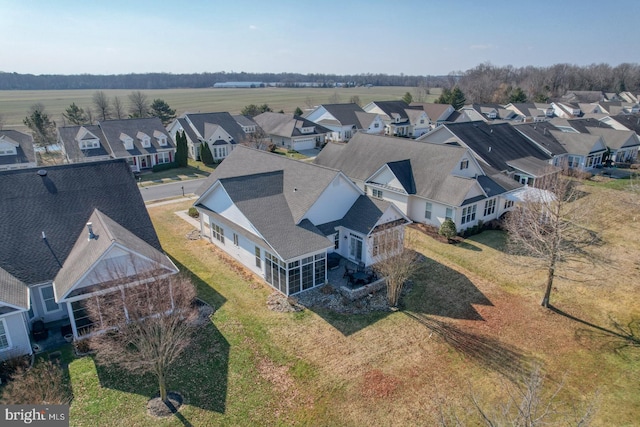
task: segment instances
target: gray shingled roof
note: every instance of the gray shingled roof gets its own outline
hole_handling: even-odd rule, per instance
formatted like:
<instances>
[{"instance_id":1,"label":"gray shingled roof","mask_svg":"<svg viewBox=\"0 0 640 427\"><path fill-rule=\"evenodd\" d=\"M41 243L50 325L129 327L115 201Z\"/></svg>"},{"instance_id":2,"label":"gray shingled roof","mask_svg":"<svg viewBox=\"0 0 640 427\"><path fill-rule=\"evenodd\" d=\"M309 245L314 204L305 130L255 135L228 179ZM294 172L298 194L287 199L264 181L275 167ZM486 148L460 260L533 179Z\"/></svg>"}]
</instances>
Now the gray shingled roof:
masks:
<instances>
[{"instance_id":1,"label":"gray shingled roof","mask_svg":"<svg viewBox=\"0 0 640 427\"><path fill-rule=\"evenodd\" d=\"M254 117L254 121L269 135L274 135L288 138L306 135L310 136L325 134L331 132L331 130L300 116L296 116L292 114L287 114L266 112ZM302 134L300 129L304 127L314 127L314 132L307 134Z\"/></svg>"},{"instance_id":2,"label":"gray shingled roof","mask_svg":"<svg viewBox=\"0 0 640 427\"><path fill-rule=\"evenodd\" d=\"M60 299L69 292L75 283L82 278L107 251L115 245L120 245L156 263L160 268L170 272L177 272L176 268L167 256L159 250L138 237L97 209L95 209L87 222L91 222L94 238L88 239L88 228L84 229L77 238L75 244L54 280L56 296ZM105 279L119 279L113 276ZM132 262L138 261L132 259Z\"/></svg>"},{"instance_id":3,"label":"gray shingled roof","mask_svg":"<svg viewBox=\"0 0 640 427\"><path fill-rule=\"evenodd\" d=\"M352 179L363 183L386 163L410 160L414 179L416 195L451 206L459 206L465 198L469 191L477 183L474 179L455 176L450 173L457 168L460 159L469 151L465 148L443 144L435 144L394 137L357 133L347 144L339 143L328 143L315 159L313 163L340 170Z\"/></svg>"},{"instance_id":4,"label":"gray shingled roof","mask_svg":"<svg viewBox=\"0 0 640 427\"><path fill-rule=\"evenodd\" d=\"M207 139L205 129L207 124L213 124L221 127L233 138L233 142L240 143L244 141L247 136L240 125L230 113L226 112L215 112L211 113L193 113L185 114L185 120L191 124L194 130L201 138Z\"/></svg>"},{"instance_id":5,"label":"gray shingled roof","mask_svg":"<svg viewBox=\"0 0 640 427\"><path fill-rule=\"evenodd\" d=\"M0 267L19 280L29 285L44 283L53 280L65 262L92 213L97 209L155 248L161 250L160 244L129 166L125 160L111 160L106 162L73 164L41 168L47 172L45 176L41 176L33 169L0 172L0 228L0 234L3 238L3 243L0 247Z\"/></svg>"},{"instance_id":6,"label":"gray shingled roof","mask_svg":"<svg viewBox=\"0 0 640 427\"><path fill-rule=\"evenodd\" d=\"M552 156L567 154L566 147L556 140L551 131L557 131L557 128L549 122L537 122L539 123L512 124L516 130L545 150Z\"/></svg>"},{"instance_id":7,"label":"gray shingled roof","mask_svg":"<svg viewBox=\"0 0 640 427\"><path fill-rule=\"evenodd\" d=\"M551 131L552 136L561 144L563 145L568 154L587 155L592 152L593 147L601 137L596 135L577 133L564 132L555 130L557 131Z\"/></svg>"},{"instance_id":8,"label":"gray shingled roof","mask_svg":"<svg viewBox=\"0 0 640 427\"><path fill-rule=\"evenodd\" d=\"M18 131L12 130L0 130L0 138L6 138L18 144L16 151L16 155L6 155L0 156L0 165L7 165L25 163L36 163L36 158L33 143L33 139L31 135L28 135Z\"/></svg>"},{"instance_id":9,"label":"gray shingled roof","mask_svg":"<svg viewBox=\"0 0 640 427\"><path fill-rule=\"evenodd\" d=\"M612 119L624 126L628 129L635 131L640 136L640 115L636 114L630 115L620 114L618 115L611 116Z\"/></svg>"},{"instance_id":10,"label":"gray shingled roof","mask_svg":"<svg viewBox=\"0 0 640 427\"><path fill-rule=\"evenodd\" d=\"M106 141L106 139L98 125L85 125L83 126L69 126L59 127L58 130L59 140L63 143L65 152L71 161L77 161L81 159L110 156L110 148ZM76 138L82 128L84 128L100 140L100 148L95 148L82 150Z\"/></svg>"},{"instance_id":11,"label":"gray shingled roof","mask_svg":"<svg viewBox=\"0 0 640 427\"><path fill-rule=\"evenodd\" d=\"M355 125L359 129L365 128L367 126L362 126L360 119L356 113L363 113L367 114L360 106L354 103L346 103L342 104L321 104L341 125Z\"/></svg>"},{"instance_id":12,"label":"gray shingled roof","mask_svg":"<svg viewBox=\"0 0 640 427\"><path fill-rule=\"evenodd\" d=\"M192 143L197 144L199 143L199 137L194 131L192 127L186 119L187 118L177 118L178 121L185 133L188 138Z\"/></svg>"},{"instance_id":13,"label":"gray shingled roof","mask_svg":"<svg viewBox=\"0 0 640 427\"><path fill-rule=\"evenodd\" d=\"M630 131L618 130L609 128L589 127L588 130L590 134L601 136L608 148L616 150L625 147L631 147L640 145L640 141L637 135L634 131Z\"/></svg>"},{"instance_id":14,"label":"gray shingled roof","mask_svg":"<svg viewBox=\"0 0 640 427\"><path fill-rule=\"evenodd\" d=\"M420 107L424 111L425 111L430 120L435 121L439 119L451 106L447 104L423 103L413 102L409 105L412 107ZM450 117L444 117L443 121L448 119Z\"/></svg>"},{"instance_id":15,"label":"gray shingled roof","mask_svg":"<svg viewBox=\"0 0 640 427\"><path fill-rule=\"evenodd\" d=\"M11 306L25 309L25 310L29 308L29 294L27 285L10 274L2 268L0 268L0 306L5 303Z\"/></svg>"},{"instance_id":16,"label":"gray shingled roof","mask_svg":"<svg viewBox=\"0 0 640 427\"><path fill-rule=\"evenodd\" d=\"M161 120L157 117L148 118L102 121L98 124L111 150L112 155L116 158L127 158L133 155L153 154L164 151L175 149L175 143L162 124ZM124 144L120 139L122 132L133 139L133 150L126 150ZM137 136L141 131L150 137L150 147L144 148ZM154 135L154 132L159 132L165 135L167 139L167 146L160 146Z\"/></svg>"}]
</instances>

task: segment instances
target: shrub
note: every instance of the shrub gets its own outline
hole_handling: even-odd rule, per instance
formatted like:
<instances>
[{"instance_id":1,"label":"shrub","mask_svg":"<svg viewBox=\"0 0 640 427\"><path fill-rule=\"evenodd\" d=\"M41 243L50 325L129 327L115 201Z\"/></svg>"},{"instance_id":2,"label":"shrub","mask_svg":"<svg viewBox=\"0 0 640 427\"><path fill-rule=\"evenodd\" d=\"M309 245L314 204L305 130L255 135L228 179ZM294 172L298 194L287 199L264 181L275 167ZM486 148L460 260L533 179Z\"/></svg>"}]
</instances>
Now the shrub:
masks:
<instances>
[{"instance_id":1,"label":"shrub","mask_svg":"<svg viewBox=\"0 0 640 427\"><path fill-rule=\"evenodd\" d=\"M273 143L270 143L268 146L268 151L272 153L274 153L276 151L277 147L277 145Z\"/></svg>"},{"instance_id":2,"label":"shrub","mask_svg":"<svg viewBox=\"0 0 640 427\"><path fill-rule=\"evenodd\" d=\"M152 171L154 172L158 172L172 169L178 167L178 164L174 162L170 162L170 163L157 164L152 167Z\"/></svg>"},{"instance_id":3,"label":"shrub","mask_svg":"<svg viewBox=\"0 0 640 427\"><path fill-rule=\"evenodd\" d=\"M450 240L457 236L457 230L455 224L452 220L448 218L441 225L438 231L438 234L445 237Z\"/></svg>"},{"instance_id":4,"label":"shrub","mask_svg":"<svg viewBox=\"0 0 640 427\"><path fill-rule=\"evenodd\" d=\"M199 217L199 213L197 209L194 207L190 207L188 211L188 214L190 217L197 218Z\"/></svg>"}]
</instances>

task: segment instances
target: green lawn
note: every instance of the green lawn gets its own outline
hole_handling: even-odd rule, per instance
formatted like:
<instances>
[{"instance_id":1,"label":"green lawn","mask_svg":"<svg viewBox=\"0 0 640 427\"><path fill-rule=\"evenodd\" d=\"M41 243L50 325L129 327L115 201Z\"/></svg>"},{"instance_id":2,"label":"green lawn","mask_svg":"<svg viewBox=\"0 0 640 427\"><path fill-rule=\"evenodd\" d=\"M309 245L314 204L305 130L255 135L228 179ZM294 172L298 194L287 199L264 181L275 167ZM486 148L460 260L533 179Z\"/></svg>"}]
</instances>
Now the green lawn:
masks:
<instances>
[{"instance_id":1,"label":"green lawn","mask_svg":"<svg viewBox=\"0 0 640 427\"><path fill-rule=\"evenodd\" d=\"M187 403L178 416L159 422L147 417L144 404L156 391L152 377L138 377L98 366L90 356L72 360L68 367L75 398L71 407L72 425L306 425L349 426L372 425L435 425L440 409L455 410L465 425L472 425L469 395L471 389L490 407L505 398L504 386L512 380L521 380L536 366L542 366L551 391L563 380L559 401L580 406L599 394L599 403L594 425L634 425L640 417L640 368L637 349L618 354L612 350L623 340L539 306L544 280L542 273L525 271L505 259L503 232L487 231L456 245L442 244L412 230L412 246L426 257L414 274L412 288L399 312L362 315L341 315L322 310L275 314L265 307L269 289L204 240L192 241L185 237L192 228L175 216L174 211L188 208L188 202L150 208L150 213L164 248L182 270L190 269L201 297L216 308L212 322L169 379L169 388L183 393ZM640 289L640 242L628 237L640 235L640 223L633 220L638 208L611 209L594 201L603 196L614 206L622 206L627 193L586 186L587 195L578 201L593 210L594 222L614 221L625 226L603 229L604 246L599 250L609 253L612 265L590 267L597 282L573 282L558 278L551 302L569 315L610 330L610 317L625 322L640 318L640 304L635 296Z\"/></svg>"}]
</instances>

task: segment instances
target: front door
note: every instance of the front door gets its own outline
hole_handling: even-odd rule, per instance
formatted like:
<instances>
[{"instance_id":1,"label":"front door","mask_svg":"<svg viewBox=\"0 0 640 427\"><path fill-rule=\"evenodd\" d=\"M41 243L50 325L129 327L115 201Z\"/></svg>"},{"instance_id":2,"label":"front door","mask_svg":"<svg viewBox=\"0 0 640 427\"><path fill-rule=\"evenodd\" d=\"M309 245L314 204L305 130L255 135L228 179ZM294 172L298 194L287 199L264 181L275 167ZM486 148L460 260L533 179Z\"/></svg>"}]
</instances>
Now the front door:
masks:
<instances>
[{"instance_id":1,"label":"front door","mask_svg":"<svg viewBox=\"0 0 640 427\"><path fill-rule=\"evenodd\" d=\"M363 244L362 239L358 236L350 234L350 258L359 263L362 259L362 250Z\"/></svg>"},{"instance_id":2,"label":"front door","mask_svg":"<svg viewBox=\"0 0 640 427\"><path fill-rule=\"evenodd\" d=\"M150 166L150 160L149 156L141 156L140 159L140 165L141 169L149 168Z\"/></svg>"}]
</instances>

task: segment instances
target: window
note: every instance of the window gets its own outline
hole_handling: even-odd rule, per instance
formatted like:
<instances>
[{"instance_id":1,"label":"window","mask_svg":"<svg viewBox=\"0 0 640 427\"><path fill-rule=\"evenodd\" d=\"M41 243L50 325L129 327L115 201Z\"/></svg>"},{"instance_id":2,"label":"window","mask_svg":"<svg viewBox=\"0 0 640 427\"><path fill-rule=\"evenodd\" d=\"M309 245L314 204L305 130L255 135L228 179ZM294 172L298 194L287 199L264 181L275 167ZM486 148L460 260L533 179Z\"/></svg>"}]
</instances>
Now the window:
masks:
<instances>
[{"instance_id":1,"label":"window","mask_svg":"<svg viewBox=\"0 0 640 427\"><path fill-rule=\"evenodd\" d=\"M214 147L214 158L217 159L223 158L227 156L227 147L225 146L221 146L223 147Z\"/></svg>"},{"instance_id":2,"label":"window","mask_svg":"<svg viewBox=\"0 0 640 427\"><path fill-rule=\"evenodd\" d=\"M463 208L462 212L461 223L462 224L468 223L474 221L476 217L476 211L477 205L474 204L474 205Z\"/></svg>"},{"instance_id":3,"label":"window","mask_svg":"<svg viewBox=\"0 0 640 427\"><path fill-rule=\"evenodd\" d=\"M469 166L469 160L464 160L460 162L460 170L463 170L468 168Z\"/></svg>"},{"instance_id":4,"label":"window","mask_svg":"<svg viewBox=\"0 0 640 427\"><path fill-rule=\"evenodd\" d=\"M4 319L0 319L0 350L4 350L9 348L10 346L9 336L8 335L5 321Z\"/></svg>"},{"instance_id":5,"label":"window","mask_svg":"<svg viewBox=\"0 0 640 427\"><path fill-rule=\"evenodd\" d=\"M420 124L424 124L424 119L420 119Z\"/></svg>"},{"instance_id":6,"label":"window","mask_svg":"<svg viewBox=\"0 0 640 427\"><path fill-rule=\"evenodd\" d=\"M211 228L213 237L218 240L222 243L224 244L225 243L224 236L224 229L218 225L213 223L211 223Z\"/></svg>"},{"instance_id":7,"label":"window","mask_svg":"<svg viewBox=\"0 0 640 427\"><path fill-rule=\"evenodd\" d=\"M374 125L374 128L379 128L379 123L376 122Z\"/></svg>"},{"instance_id":8,"label":"window","mask_svg":"<svg viewBox=\"0 0 640 427\"><path fill-rule=\"evenodd\" d=\"M158 156L158 160L157 163L160 164L166 163L170 163L170 156L169 152L161 152L156 156Z\"/></svg>"},{"instance_id":9,"label":"window","mask_svg":"<svg viewBox=\"0 0 640 427\"><path fill-rule=\"evenodd\" d=\"M80 142L80 148L83 149L90 149L99 148L100 144L98 140L96 139L93 139L89 140L84 140Z\"/></svg>"},{"instance_id":10,"label":"window","mask_svg":"<svg viewBox=\"0 0 640 427\"><path fill-rule=\"evenodd\" d=\"M45 308L45 312L48 313L61 310L61 307L55 301L54 293L53 289L53 285L49 285L41 288L40 287L40 291Z\"/></svg>"},{"instance_id":11,"label":"window","mask_svg":"<svg viewBox=\"0 0 640 427\"><path fill-rule=\"evenodd\" d=\"M261 252L260 248L256 246L255 249L255 263L256 267L261 268L262 268L261 256Z\"/></svg>"},{"instance_id":12,"label":"window","mask_svg":"<svg viewBox=\"0 0 640 427\"><path fill-rule=\"evenodd\" d=\"M372 191L372 196L376 198L382 199L383 198L383 194L382 190L377 189L373 188Z\"/></svg>"},{"instance_id":13,"label":"window","mask_svg":"<svg viewBox=\"0 0 640 427\"><path fill-rule=\"evenodd\" d=\"M160 146L166 146L167 144L167 140L166 136L162 135L157 137L157 140Z\"/></svg>"},{"instance_id":14,"label":"window","mask_svg":"<svg viewBox=\"0 0 640 427\"><path fill-rule=\"evenodd\" d=\"M425 214L425 218L427 219L431 219L432 217L432 203L428 202L426 202Z\"/></svg>"},{"instance_id":15,"label":"window","mask_svg":"<svg viewBox=\"0 0 640 427\"><path fill-rule=\"evenodd\" d=\"M511 208L514 204L514 202L510 200L506 200L504 205L504 209L506 209Z\"/></svg>"},{"instance_id":16,"label":"window","mask_svg":"<svg viewBox=\"0 0 640 427\"><path fill-rule=\"evenodd\" d=\"M484 216L487 216L492 214L495 212L496 200L497 199L490 199L485 202L484 211Z\"/></svg>"},{"instance_id":17,"label":"window","mask_svg":"<svg viewBox=\"0 0 640 427\"><path fill-rule=\"evenodd\" d=\"M233 234L233 242L235 246L239 246L239 238L238 234L234 233Z\"/></svg>"},{"instance_id":18,"label":"window","mask_svg":"<svg viewBox=\"0 0 640 427\"><path fill-rule=\"evenodd\" d=\"M445 219L453 219L453 209L451 208L446 208Z\"/></svg>"},{"instance_id":19,"label":"window","mask_svg":"<svg viewBox=\"0 0 640 427\"><path fill-rule=\"evenodd\" d=\"M338 250L339 249L340 237L340 233L338 232L336 232L334 236L334 250Z\"/></svg>"}]
</instances>

